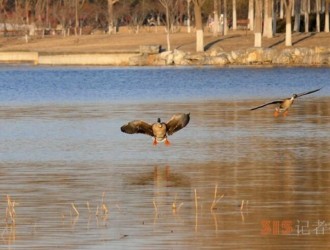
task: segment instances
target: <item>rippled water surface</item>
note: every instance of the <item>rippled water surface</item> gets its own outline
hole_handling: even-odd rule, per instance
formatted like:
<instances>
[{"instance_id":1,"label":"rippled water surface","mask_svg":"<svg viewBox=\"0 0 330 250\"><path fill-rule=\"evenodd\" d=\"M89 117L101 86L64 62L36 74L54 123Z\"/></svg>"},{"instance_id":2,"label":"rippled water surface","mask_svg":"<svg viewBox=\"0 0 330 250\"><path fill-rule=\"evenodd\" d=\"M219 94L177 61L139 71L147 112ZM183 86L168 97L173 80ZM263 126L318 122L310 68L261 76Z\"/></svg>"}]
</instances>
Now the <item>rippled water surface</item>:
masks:
<instances>
[{"instance_id":1,"label":"rippled water surface","mask_svg":"<svg viewBox=\"0 0 330 250\"><path fill-rule=\"evenodd\" d=\"M98 68L2 67L0 74L0 249L168 249L324 249L330 245L330 152L330 68ZM191 120L187 127L169 137L172 146L152 146L152 138L144 135L129 135L121 133L120 126L133 119L142 119L150 123L161 117L165 122L176 112L190 112ZM273 106L253 111L248 110L261 103L322 87L320 92L298 98L286 117L273 117Z\"/></svg>"}]
</instances>

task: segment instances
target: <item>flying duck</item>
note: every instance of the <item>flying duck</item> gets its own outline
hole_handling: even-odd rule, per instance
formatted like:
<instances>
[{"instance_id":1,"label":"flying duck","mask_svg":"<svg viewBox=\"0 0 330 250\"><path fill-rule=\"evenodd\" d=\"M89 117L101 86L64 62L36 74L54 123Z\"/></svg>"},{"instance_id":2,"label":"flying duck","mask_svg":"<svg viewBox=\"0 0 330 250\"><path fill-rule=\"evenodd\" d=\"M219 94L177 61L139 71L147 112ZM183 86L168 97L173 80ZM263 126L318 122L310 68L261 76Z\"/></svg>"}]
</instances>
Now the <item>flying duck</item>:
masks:
<instances>
[{"instance_id":1,"label":"flying duck","mask_svg":"<svg viewBox=\"0 0 330 250\"><path fill-rule=\"evenodd\" d=\"M187 114L181 113L172 116L168 122L161 122L161 118L158 118L156 123L150 124L145 122L141 120L135 120L128 123L122 126L121 129L122 132L130 134L140 133L152 136L154 139L152 144L157 146L158 142L163 142L167 145L171 145L167 137L167 136L171 135L176 132L183 128L189 123L190 117L190 113Z\"/></svg>"},{"instance_id":2,"label":"flying duck","mask_svg":"<svg viewBox=\"0 0 330 250\"><path fill-rule=\"evenodd\" d=\"M320 90L321 88L314 90L298 94L294 94L290 97L283 100L278 100L269 102L259 106L255 107L249 110L254 110L273 104L279 104L275 109L274 115L275 117L279 116L279 114L283 112L283 116L287 116L288 114L288 110L292 105L295 99L302 96L316 92Z\"/></svg>"}]
</instances>

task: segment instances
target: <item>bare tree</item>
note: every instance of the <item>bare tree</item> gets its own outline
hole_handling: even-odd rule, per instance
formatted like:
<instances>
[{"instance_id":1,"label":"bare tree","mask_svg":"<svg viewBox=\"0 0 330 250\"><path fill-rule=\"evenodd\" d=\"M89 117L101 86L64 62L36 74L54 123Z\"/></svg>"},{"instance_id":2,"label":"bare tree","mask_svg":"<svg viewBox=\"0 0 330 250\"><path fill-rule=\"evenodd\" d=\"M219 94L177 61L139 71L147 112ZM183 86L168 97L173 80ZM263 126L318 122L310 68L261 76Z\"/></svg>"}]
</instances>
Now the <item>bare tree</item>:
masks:
<instances>
[{"instance_id":1,"label":"bare tree","mask_svg":"<svg viewBox=\"0 0 330 250\"><path fill-rule=\"evenodd\" d=\"M195 21L196 35L196 51L199 52L203 52L204 50L204 36L202 18L202 7L205 2L205 0L193 0L194 6Z\"/></svg>"},{"instance_id":2,"label":"bare tree","mask_svg":"<svg viewBox=\"0 0 330 250\"><path fill-rule=\"evenodd\" d=\"M29 16L29 12L31 8L31 5L30 0L25 0L25 6L24 4L25 14L25 23L28 25L30 22Z\"/></svg>"},{"instance_id":3,"label":"bare tree","mask_svg":"<svg viewBox=\"0 0 330 250\"><path fill-rule=\"evenodd\" d=\"M224 30L223 23L223 19L222 4L222 0L219 0L218 9L219 7L219 31L220 35L223 35Z\"/></svg>"},{"instance_id":4,"label":"bare tree","mask_svg":"<svg viewBox=\"0 0 330 250\"><path fill-rule=\"evenodd\" d=\"M292 10L293 0L284 0L285 9L286 25L285 45L286 46L292 46L292 27L291 18Z\"/></svg>"},{"instance_id":5,"label":"bare tree","mask_svg":"<svg viewBox=\"0 0 330 250\"><path fill-rule=\"evenodd\" d=\"M108 0L108 34L116 33L116 29L114 23L114 5L120 0Z\"/></svg>"},{"instance_id":6,"label":"bare tree","mask_svg":"<svg viewBox=\"0 0 330 250\"><path fill-rule=\"evenodd\" d=\"M227 0L223 0L223 13L224 11L223 16L223 34L226 35L228 34L228 25L227 10Z\"/></svg>"},{"instance_id":7,"label":"bare tree","mask_svg":"<svg viewBox=\"0 0 330 250\"><path fill-rule=\"evenodd\" d=\"M70 30L72 22L71 17L74 17L74 12L72 12L72 1L68 0L61 0L63 1L54 2L53 8L52 11L54 16L60 24L61 27L60 28L63 36L70 35Z\"/></svg>"},{"instance_id":8,"label":"bare tree","mask_svg":"<svg viewBox=\"0 0 330 250\"><path fill-rule=\"evenodd\" d=\"M219 16L218 11L219 9L218 4L218 0L215 0L213 1L214 5L214 21L212 29L213 27L213 36L218 36L219 32Z\"/></svg>"},{"instance_id":9,"label":"bare tree","mask_svg":"<svg viewBox=\"0 0 330 250\"><path fill-rule=\"evenodd\" d=\"M254 0L249 0L248 14L249 26L249 30L251 30L251 32L254 28Z\"/></svg>"},{"instance_id":10,"label":"bare tree","mask_svg":"<svg viewBox=\"0 0 330 250\"><path fill-rule=\"evenodd\" d=\"M304 0L303 4L304 20L305 33L308 33L309 31L309 10L310 0Z\"/></svg>"},{"instance_id":11,"label":"bare tree","mask_svg":"<svg viewBox=\"0 0 330 250\"><path fill-rule=\"evenodd\" d=\"M293 29L295 32L299 32L300 30L300 21L301 5L301 0L295 0L294 9L294 29Z\"/></svg>"},{"instance_id":12,"label":"bare tree","mask_svg":"<svg viewBox=\"0 0 330 250\"><path fill-rule=\"evenodd\" d=\"M262 1L264 0L255 0L255 20L254 37L255 35L254 47L262 47Z\"/></svg>"},{"instance_id":13,"label":"bare tree","mask_svg":"<svg viewBox=\"0 0 330 250\"><path fill-rule=\"evenodd\" d=\"M233 30L237 30L237 17L236 4L236 0L232 0L232 28Z\"/></svg>"},{"instance_id":14,"label":"bare tree","mask_svg":"<svg viewBox=\"0 0 330 250\"><path fill-rule=\"evenodd\" d=\"M171 12L177 7L178 1L176 0L158 0L165 9L166 13L166 28L167 46L167 50L169 51L171 50L170 41L170 33L172 29L171 24L172 24L171 19Z\"/></svg>"},{"instance_id":15,"label":"bare tree","mask_svg":"<svg viewBox=\"0 0 330 250\"><path fill-rule=\"evenodd\" d=\"M190 33L191 31L191 19L190 8L191 0L186 0L187 2L187 32Z\"/></svg>"},{"instance_id":16,"label":"bare tree","mask_svg":"<svg viewBox=\"0 0 330 250\"><path fill-rule=\"evenodd\" d=\"M78 35L78 30L79 28L79 33L81 36L82 30L80 24L79 17L79 13L85 2L85 0L75 0L75 35Z\"/></svg>"},{"instance_id":17,"label":"bare tree","mask_svg":"<svg viewBox=\"0 0 330 250\"><path fill-rule=\"evenodd\" d=\"M284 1L286 0L280 0L280 19L283 19L284 17Z\"/></svg>"},{"instance_id":18,"label":"bare tree","mask_svg":"<svg viewBox=\"0 0 330 250\"><path fill-rule=\"evenodd\" d=\"M277 29L277 7L276 9L278 2L278 0L273 0L272 9L272 13L273 19L272 17L273 26L272 24L273 28L272 26L273 30L273 37L276 33Z\"/></svg>"},{"instance_id":19,"label":"bare tree","mask_svg":"<svg viewBox=\"0 0 330 250\"><path fill-rule=\"evenodd\" d=\"M320 16L321 4L321 0L316 0L316 31L319 32L320 32Z\"/></svg>"},{"instance_id":20,"label":"bare tree","mask_svg":"<svg viewBox=\"0 0 330 250\"><path fill-rule=\"evenodd\" d=\"M268 38L272 38L273 36L273 30L272 26L273 22L272 21L273 17L272 13L273 7L273 1L271 0L265 0L264 3L264 14L265 12L264 19L264 31L263 35Z\"/></svg>"},{"instance_id":21,"label":"bare tree","mask_svg":"<svg viewBox=\"0 0 330 250\"><path fill-rule=\"evenodd\" d=\"M329 30L329 11L330 1L328 0L325 3L325 23L324 32L327 32L328 34Z\"/></svg>"}]
</instances>

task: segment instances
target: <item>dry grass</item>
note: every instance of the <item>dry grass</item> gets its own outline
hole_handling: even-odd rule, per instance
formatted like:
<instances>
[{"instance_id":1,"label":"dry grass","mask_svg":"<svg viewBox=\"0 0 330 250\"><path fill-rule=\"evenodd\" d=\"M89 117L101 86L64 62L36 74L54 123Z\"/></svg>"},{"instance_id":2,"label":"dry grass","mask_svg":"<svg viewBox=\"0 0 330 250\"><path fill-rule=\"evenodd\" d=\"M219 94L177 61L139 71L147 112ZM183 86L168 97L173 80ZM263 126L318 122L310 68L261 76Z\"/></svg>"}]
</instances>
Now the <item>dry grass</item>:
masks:
<instances>
[{"instance_id":1,"label":"dry grass","mask_svg":"<svg viewBox=\"0 0 330 250\"><path fill-rule=\"evenodd\" d=\"M106 53L128 51L137 51L140 45L160 45L166 49L166 34L163 27L152 27L141 29L138 33L134 33L123 26L116 35L100 34L64 37L62 36L48 36L44 38L31 38L27 44L23 37L18 37L0 38L0 51L34 51L46 53ZM228 35L215 37L207 29L204 34L204 42L206 51L212 48L221 48L225 51L229 51L253 47L254 41L254 36L253 32L240 30L236 31L230 31ZM292 38L294 47L308 47L312 48L316 46L320 46L329 47L330 33L323 33L294 33ZM173 33L170 37L172 49L178 49L191 52L195 52L195 33L186 33L186 28L182 27L179 32ZM263 38L263 47L284 49L284 34L277 34L272 38Z\"/></svg>"}]
</instances>

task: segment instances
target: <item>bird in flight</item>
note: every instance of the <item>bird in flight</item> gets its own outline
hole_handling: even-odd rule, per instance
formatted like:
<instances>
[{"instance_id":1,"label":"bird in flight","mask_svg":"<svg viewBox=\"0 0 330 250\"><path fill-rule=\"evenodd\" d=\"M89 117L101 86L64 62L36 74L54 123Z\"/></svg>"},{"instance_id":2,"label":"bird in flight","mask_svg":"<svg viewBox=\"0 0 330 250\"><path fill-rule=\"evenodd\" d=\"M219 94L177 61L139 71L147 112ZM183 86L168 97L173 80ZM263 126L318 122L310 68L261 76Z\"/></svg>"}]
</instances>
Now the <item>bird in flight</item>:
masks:
<instances>
[{"instance_id":1,"label":"bird in flight","mask_svg":"<svg viewBox=\"0 0 330 250\"><path fill-rule=\"evenodd\" d=\"M150 124L141 120L136 120L129 122L121 127L121 131L128 134L132 134L139 133L148 135L154 137L153 145L157 145L159 142L163 142L167 145L171 145L167 137L178 131L183 128L189 123L190 119L190 113L184 114L186 113L180 113L178 114L174 114L168 122L162 122L160 118L157 119L157 122Z\"/></svg>"},{"instance_id":2,"label":"bird in flight","mask_svg":"<svg viewBox=\"0 0 330 250\"><path fill-rule=\"evenodd\" d=\"M249 110L255 110L269 105L276 104L274 115L275 117L279 116L280 113L283 113L283 116L287 116L289 108L291 107L295 99L299 97L313 93L319 91L321 88L314 90L297 94L293 94L291 97L281 100L272 101L259 106L255 107Z\"/></svg>"}]
</instances>

